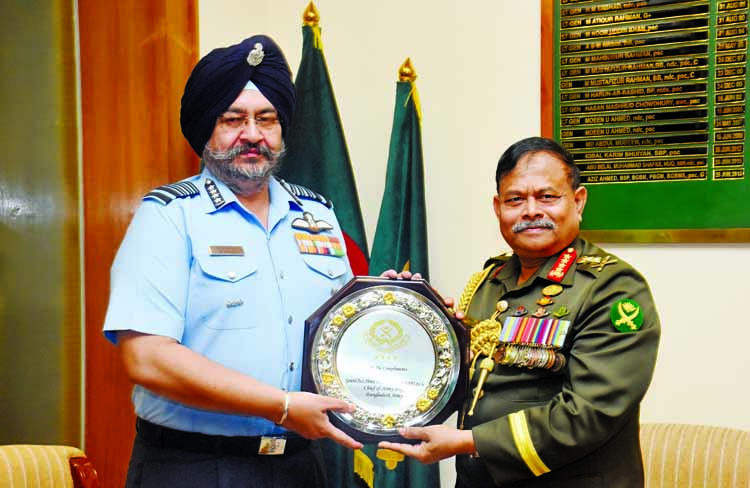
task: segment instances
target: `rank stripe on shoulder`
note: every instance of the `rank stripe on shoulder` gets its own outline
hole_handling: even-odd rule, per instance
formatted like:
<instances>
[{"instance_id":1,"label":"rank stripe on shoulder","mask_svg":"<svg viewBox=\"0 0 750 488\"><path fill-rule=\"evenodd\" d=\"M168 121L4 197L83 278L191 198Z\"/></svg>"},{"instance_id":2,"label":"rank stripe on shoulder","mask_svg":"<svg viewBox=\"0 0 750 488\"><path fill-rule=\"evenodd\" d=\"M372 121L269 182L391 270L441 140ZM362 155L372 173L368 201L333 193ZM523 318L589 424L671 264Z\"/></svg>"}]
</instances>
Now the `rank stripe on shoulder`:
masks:
<instances>
[{"instance_id":1,"label":"rank stripe on shoulder","mask_svg":"<svg viewBox=\"0 0 750 488\"><path fill-rule=\"evenodd\" d=\"M302 186L287 182L279 177L278 181L295 199L300 198L317 201L330 209L333 206L331 201L319 194Z\"/></svg>"},{"instance_id":2,"label":"rank stripe on shoulder","mask_svg":"<svg viewBox=\"0 0 750 488\"><path fill-rule=\"evenodd\" d=\"M185 198L195 196L199 194L198 188L191 182L183 181L161 186L154 189L144 196L143 200L151 199L159 201L165 205L177 198Z\"/></svg>"}]
</instances>

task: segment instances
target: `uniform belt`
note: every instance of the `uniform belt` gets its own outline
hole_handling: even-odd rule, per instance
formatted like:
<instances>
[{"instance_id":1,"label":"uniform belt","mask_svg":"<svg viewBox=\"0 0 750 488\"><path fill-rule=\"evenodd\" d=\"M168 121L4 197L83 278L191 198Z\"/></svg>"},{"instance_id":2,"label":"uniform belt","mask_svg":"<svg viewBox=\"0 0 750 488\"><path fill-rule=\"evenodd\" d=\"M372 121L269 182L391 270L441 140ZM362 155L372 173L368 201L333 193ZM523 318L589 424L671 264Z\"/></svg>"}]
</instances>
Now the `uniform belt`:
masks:
<instances>
[{"instance_id":1,"label":"uniform belt","mask_svg":"<svg viewBox=\"0 0 750 488\"><path fill-rule=\"evenodd\" d=\"M262 439L270 437L281 438L285 440L284 454L292 454L307 449L310 444L310 440L295 435L239 437L212 435L177 430L155 424L140 418L136 418L136 430L139 437L151 445L193 452L212 453L219 455L225 454L238 455L258 455Z\"/></svg>"}]
</instances>

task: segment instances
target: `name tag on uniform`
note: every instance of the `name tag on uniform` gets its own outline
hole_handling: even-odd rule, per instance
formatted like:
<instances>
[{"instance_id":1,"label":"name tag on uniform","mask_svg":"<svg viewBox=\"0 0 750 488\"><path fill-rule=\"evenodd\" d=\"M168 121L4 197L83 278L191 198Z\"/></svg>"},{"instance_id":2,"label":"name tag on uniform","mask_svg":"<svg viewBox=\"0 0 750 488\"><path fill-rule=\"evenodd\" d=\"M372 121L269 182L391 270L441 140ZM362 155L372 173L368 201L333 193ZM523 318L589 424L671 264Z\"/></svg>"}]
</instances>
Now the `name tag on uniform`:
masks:
<instances>
[{"instance_id":1,"label":"name tag on uniform","mask_svg":"<svg viewBox=\"0 0 750 488\"><path fill-rule=\"evenodd\" d=\"M260 455L280 455L284 454L285 449L286 439L281 437L269 437L263 436L261 438L258 453Z\"/></svg>"},{"instance_id":2,"label":"name tag on uniform","mask_svg":"<svg viewBox=\"0 0 750 488\"><path fill-rule=\"evenodd\" d=\"M244 250L242 246L225 246L218 245L214 246L209 246L209 254L212 256L244 256Z\"/></svg>"}]
</instances>

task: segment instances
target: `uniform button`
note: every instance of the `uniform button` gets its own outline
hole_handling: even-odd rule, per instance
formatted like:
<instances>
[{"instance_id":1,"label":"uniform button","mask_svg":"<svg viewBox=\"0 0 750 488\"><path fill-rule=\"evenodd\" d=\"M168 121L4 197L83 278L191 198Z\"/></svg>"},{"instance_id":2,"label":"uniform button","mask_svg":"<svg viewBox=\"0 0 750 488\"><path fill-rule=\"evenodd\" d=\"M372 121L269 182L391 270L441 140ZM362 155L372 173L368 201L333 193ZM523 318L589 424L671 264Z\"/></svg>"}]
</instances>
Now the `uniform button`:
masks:
<instances>
[{"instance_id":1,"label":"uniform button","mask_svg":"<svg viewBox=\"0 0 750 488\"><path fill-rule=\"evenodd\" d=\"M280 271L279 276L280 279L284 279L284 272L282 271Z\"/></svg>"},{"instance_id":2,"label":"uniform button","mask_svg":"<svg viewBox=\"0 0 750 488\"><path fill-rule=\"evenodd\" d=\"M237 273L232 271L231 271L227 273L227 278L231 280L235 280L237 277Z\"/></svg>"},{"instance_id":3,"label":"uniform button","mask_svg":"<svg viewBox=\"0 0 750 488\"><path fill-rule=\"evenodd\" d=\"M293 320L293 317L290 315L288 318L288 323L291 324L292 324Z\"/></svg>"},{"instance_id":4,"label":"uniform button","mask_svg":"<svg viewBox=\"0 0 750 488\"><path fill-rule=\"evenodd\" d=\"M332 269L330 267L328 270L328 275L329 277L333 277L334 273Z\"/></svg>"},{"instance_id":5,"label":"uniform button","mask_svg":"<svg viewBox=\"0 0 750 488\"><path fill-rule=\"evenodd\" d=\"M294 371L294 362L290 362L289 365L289 371Z\"/></svg>"}]
</instances>

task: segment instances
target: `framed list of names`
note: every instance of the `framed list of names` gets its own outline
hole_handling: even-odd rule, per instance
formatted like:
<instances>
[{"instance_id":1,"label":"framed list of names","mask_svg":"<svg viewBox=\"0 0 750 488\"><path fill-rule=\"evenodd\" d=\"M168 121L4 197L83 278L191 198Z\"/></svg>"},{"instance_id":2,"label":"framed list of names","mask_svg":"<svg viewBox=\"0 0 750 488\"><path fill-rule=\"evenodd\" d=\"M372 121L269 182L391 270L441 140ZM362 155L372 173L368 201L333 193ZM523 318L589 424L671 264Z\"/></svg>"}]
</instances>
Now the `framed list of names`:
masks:
<instances>
[{"instance_id":1,"label":"framed list of names","mask_svg":"<svg viewBox=\"0 0 750 488\"><path fill-rule=\"evenodd\" d=\"M643 242L750 242L750 145L748 141L748 0L709 1L665 0L606 1L602 0L542 0L542 112L543 134L554 138L573 154L590 195L582 226L586 234L600 241Z\"/></svg>"}]
</instances>

